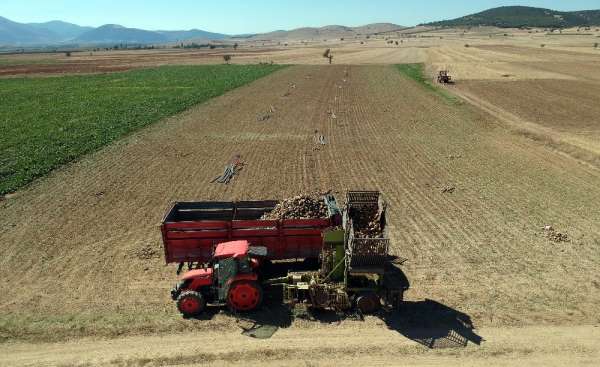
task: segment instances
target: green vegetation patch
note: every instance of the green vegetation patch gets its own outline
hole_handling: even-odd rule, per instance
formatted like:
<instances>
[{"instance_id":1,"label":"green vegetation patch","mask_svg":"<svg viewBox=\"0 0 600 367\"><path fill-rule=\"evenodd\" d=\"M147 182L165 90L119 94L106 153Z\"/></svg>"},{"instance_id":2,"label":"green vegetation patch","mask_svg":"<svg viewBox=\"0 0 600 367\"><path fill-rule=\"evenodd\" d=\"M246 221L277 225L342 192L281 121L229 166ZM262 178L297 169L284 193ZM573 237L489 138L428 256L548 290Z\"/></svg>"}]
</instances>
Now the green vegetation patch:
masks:
<instances>
[{"instance_id":1,"label":"green vegetation patch","mask_svg":"<svg viewBox=\"0 0 600 367\"><path fill-rule=\"evenodd\" d=\"M443 98L449 103L456 104L460 103L459 99L447 91L436 86L425 76L423 64L400 64L396 66L402 75L414 80L420 84L427 89Z\"/></svg>"},{"instance_id":2,"label":"green vegetation patch","mask_svg":"<svg viewBox=\"0 0 600 367\"><path fill-rule=\"evenodd\" d=\"M192 106L258 79L282 68L277 65L208 65L204 66L168 66L111 74L41 78L0 79L0 173L0 195L12 192L55 168L96 150L128 133L185 110Z\"/></svg>"},{"instance_id":3,"label":"green vegetation patch","mask_svg":"<svg viewBox=\"0 0 600 367\"><path fill-rule=\"evenodd\" d=\"M451 20L440 21L426 24L431 26L454 27L463 27L494 26L504 28L515 28L530 27L553 28L584 27L594 26L600 23L600 10L591 10L564 12L541 8L522 6L505 6L491 9L478 13Z\"/></svg>"}]
</instances>

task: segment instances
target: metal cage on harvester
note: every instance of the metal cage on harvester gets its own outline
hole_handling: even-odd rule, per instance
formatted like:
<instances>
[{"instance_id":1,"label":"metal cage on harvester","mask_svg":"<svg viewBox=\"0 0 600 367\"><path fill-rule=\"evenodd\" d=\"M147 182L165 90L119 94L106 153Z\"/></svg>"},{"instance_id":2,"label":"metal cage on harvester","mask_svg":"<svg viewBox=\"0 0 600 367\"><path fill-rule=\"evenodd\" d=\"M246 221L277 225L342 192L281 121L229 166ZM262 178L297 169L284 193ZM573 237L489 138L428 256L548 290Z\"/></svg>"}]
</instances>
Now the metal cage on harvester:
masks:
<instances>
[{"instance_id":1,"label":"metal cage on harvester","mask_svg":"<svg viewBox=\"0 0 600 367\"><path fill-rule=\"evenodd\" d=\"M343 212L342 229L333 229L323 233L323 246L320 271L291 274L283 278L274 279L271 283L283 285L283 296L286 303L291 304L302 303L316 308L346 311L354 306L363 313L372 313L377 311L383 303L387 305L396 306L401 302L405 287L403 282L397 278L397 270L390 261L390 243L386 226L386 204L379 192L367 191L354 191L347 194L345 207Z\"/></svg>"},{"instance_id":2,"label":"metal cage on harvester","mask_svg":"<svg viewBox=\"0 0 600 367\"><path fill-rule=\"evenodd\" d=\"M347 238L346 239L347 246L346 253L346 266L349 271L360 268L382 268L385 264L388 258L390 241L387 237L387 231L385 218L386 204L379 192L367 191L356 191L347 193L346 204L343 221ZM356 231L356 223L357 217L369 212L373 213L375 219L381 229L380 238L369 238L357 236Z\"/></svg>"}]
</instances>

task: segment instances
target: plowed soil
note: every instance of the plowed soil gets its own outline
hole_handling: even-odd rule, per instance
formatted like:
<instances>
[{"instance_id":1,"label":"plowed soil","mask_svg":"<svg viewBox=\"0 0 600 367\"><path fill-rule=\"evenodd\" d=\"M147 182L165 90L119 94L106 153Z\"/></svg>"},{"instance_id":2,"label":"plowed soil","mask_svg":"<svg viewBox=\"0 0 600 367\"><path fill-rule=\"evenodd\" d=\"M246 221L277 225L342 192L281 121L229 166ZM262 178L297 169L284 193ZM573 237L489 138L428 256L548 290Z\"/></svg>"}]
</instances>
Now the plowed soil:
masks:
<instances>
[{"instance_id":1,"label":"plowed soil","mask_svg":"<svg viewBox=\"0 0 600 367\"><path fill-rule=\"evenodd\" d=\"M304 192L357 189L381 189L390 205L389 221L394 253L409 260L403 269L413 286L406 296L410 300L430 298L470 316L478 328L536 325L591 325L600 323L600 184L600 172L541 143L512 132L490 114L463 104L450 104L414 81L403 78L393 66L333 66L293 66L148 128L54 173L0 204L0 307L4 338L59 339L67 337L162 333L183 330L231 330L236 320L220 314L207 321L182 321L169 297L176 269L164 265L158 225L166 208L172 201L287 198ZM234 154L240 154L246 166L230 185L210 184ZM553 243L541 231L546 224L569 234L570 243ZM296 325L288 331L311 329L310 339L332 338L316 324L309 323ZM315 146L315 129L326 137L327 145ZM256 119L275 107L272 117L264 122ZM373 321L366 328L386 328ZM456 188L452 194L441 190L450 185ZM311 362L308 354L299 358Z\"/></svg>"},{"instance_id":2,"label":"plowed soil","mask_svg":"<svg viewBox=\"0 0 600 367\"><path fill-rule=\"evenodd\" d=\"M581 47L564 50L557 48L537 48L511 45L480 45L468 48L442 48L430 51L430 69L433 74L437 68L448 67L458 83L449 90L493 115L506 126L561 153L569 155L586 164L600 167L600 125L597 117L600 112L597 101L600 90L600 70L596 67L600 59L600 53L583 52Z\"/></svg>"}]
</instances>

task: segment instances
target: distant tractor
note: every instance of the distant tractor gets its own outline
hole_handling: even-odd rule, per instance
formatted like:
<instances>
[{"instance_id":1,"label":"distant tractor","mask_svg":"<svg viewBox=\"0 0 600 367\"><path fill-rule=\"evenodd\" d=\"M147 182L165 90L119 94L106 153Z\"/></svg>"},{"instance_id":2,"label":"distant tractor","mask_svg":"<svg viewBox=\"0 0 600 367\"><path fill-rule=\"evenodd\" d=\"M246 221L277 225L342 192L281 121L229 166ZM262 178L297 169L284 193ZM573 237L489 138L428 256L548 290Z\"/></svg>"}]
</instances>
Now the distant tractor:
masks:
<instances>
[{"instance_id":1,"label":"distant tractor","mask_svg":"<svg viewBox=\"0 0 600 367\"><path fill-rule=\"evenodd\" d=\"M172 299L177 302L177 309L186 317L194 317L200 315L205 309L207 305L214 306L228 306L233 312L249 312L261 306L263 291L258 279L257 270L260 263L260 258L266 256L266 247L250 247L248 241L237 241L220 244L216 247L212 261L207 267L188 271L182 276L181 280L171 291Z\"/></svg>"},{"instance_id":2,"label":"distant tractor","mask_svg":"<svg viewBox=\"0 0 600 367\"><path fill-rule=\"evenodd\" d=\"M453 82L448 70L443 70L439 71L437 79L438 83L445 84L452 84Z\"/></svg>"}]
</instances>

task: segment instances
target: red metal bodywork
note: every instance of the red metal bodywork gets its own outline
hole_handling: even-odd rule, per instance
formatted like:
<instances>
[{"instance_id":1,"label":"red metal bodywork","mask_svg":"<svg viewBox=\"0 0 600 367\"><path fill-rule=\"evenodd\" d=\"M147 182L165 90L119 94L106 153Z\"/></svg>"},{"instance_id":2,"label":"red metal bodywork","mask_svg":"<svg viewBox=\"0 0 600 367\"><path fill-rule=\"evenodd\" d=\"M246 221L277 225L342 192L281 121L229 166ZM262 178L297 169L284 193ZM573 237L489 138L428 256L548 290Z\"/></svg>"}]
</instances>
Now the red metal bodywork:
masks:
<instances>
[{"instance_id":1,"label":"red metal bodywork","mask_svg":"<svg viewBox=\"0 0 600 367\"><path fill-rule=\"evenodd\" d=\"M322 218L295 220L264 220L260 219L264 213L271 211L278 202L272 201L259 201L261 202L189 203L177 203L169 210L162 223L161 229L167 263L198 262L209 262L213 257L214 249L218 244L235 241L248 241L251 246L263 246L267 248L267 258L273 260L315 258L319 256L323 245L322 234L325 229L341 224L341 217L336 215L329 218Z\"/></svg>"},{"instance_id":2,"label":"red metal bodywork","mask_svg":"<svg viewBox=\"0 0 600 367\"><path fill-rule=\"evenodd\" d=\"M249 242L245 240L240 240L242 241L238 241L223 243L218 245L215 250L214 254L214 258L218 259L227 258L234 258L236 259L247 255L249 248Z\"/></svg>"},{"instance_id":3,"label":"red metal bodywork","mask_svg":"<svg viewBox=\"0 0 600 367\"><path fill-rule=\"evenodd\" d=\"M212 278L213 273L213 269L212 268L209 268L205 269L201 269L191 270L185 273L181 278L181 280L190 280L198 278Z\"/></svg>"},{"instance_id":4,"label":"red metal bodywork","mask_svg":"<svg viewBox=\"0 0 600 367\"><path fill-rule=\"evenodd\" d=\"M187 272L182 276L181 280L188 280L192 282L185 289L198 290L203 287L213 285L213 268L208 268L206 269L202 269L192 270Z\"/></svg>"}]
</instances>

